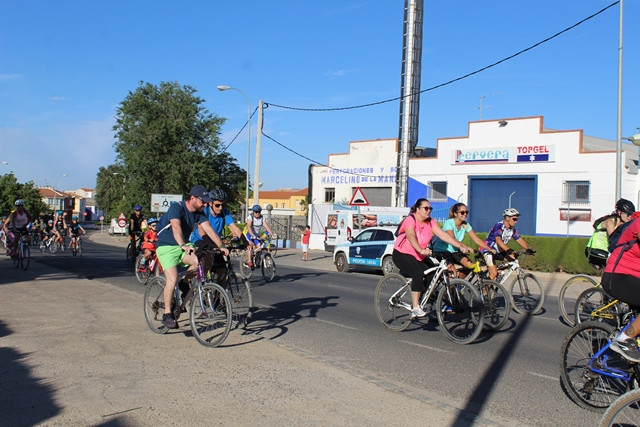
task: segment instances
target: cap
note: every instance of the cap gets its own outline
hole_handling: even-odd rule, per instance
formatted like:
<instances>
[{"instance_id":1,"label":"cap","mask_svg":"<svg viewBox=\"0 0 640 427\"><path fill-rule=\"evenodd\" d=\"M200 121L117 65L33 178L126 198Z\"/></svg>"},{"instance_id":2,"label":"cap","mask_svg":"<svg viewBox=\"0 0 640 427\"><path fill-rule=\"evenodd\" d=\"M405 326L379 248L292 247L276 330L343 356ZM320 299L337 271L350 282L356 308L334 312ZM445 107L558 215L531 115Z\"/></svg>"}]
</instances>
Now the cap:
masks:
<instances>
[{"instance_id":1,"label":"cap","mask_svg":"<svg viewBox=\"0 0 640 427\"><path fill-rule=\"evenodd\" d=\"M194 196L200 198L203 202L210 203L208 202L213 202L213 199L209 196L209 192L208 191L204 186L200 185L195 185L191 190L189 194L190 196Z\"/></svg>"}]
</instances>

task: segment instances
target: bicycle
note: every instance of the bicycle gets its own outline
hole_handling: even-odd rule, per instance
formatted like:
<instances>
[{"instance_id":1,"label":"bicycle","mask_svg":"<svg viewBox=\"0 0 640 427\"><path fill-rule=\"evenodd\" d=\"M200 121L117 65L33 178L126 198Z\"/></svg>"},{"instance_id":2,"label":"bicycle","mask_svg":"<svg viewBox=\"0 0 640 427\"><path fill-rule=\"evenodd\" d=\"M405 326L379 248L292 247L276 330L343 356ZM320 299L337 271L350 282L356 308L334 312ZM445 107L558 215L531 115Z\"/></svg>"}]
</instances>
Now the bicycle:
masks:
<instances>
[{"instance_id":1,"label":"bicycle","mask_svg":"<svg viewBox=\"0 0 640 427\"><path fill-rule=\"evenodd\" d=\"M518 257L524 255L534 255L534 251L527 252L522 251L514 253L515 257L514 261L509 261L497 266L498 270L498 276L495 280L504 286L511 275L515 272L516 276L507 288L511 297L511 303L514 310L520 314L531 315L536 314L541 308L544 302L544 294L542 286L537 278L534 274L525 272L524 268L519 265Z\"/></svg>"},{"instance_id":2,"label":"bicycle","mask_svg":"<svg viewBox=\"0 0 640 427\"><path fill-rule=\"evenodd\" d=\"M570 399L582 408L597 412L603 412L615 399L629 390L637 388L640 383L640 368L638 364L630 362L620 355L609 348L612 341L620 333L620 329L606 323L598 321L588 321L576 325L571 331L561 346L560 359L561 384ZM627 329L637 313L629 312L623 315L620 323L624 326L623 331Z\"/></svg>"},{"instance_id":3,"label":"bicycle","mask_svg":"<svg viewBox=\"0 0 640 427\"><path fill-rule=\"evenodd\" d=\"M50 251L52 253L58 252L56 251L60 248L60 244L58 241L57 236L53 233L47 236L49 237L41 240L39 247L40 251L44 252L48 247Z\"/></svg>"},{"instance_id":4,"label":"bicycle","mask_svg":"<svg viewBox=\"0 0 640 427\"><path fill-rule=\"evenodd\" d=\"M558 297L558 305L563 321L570 326L575 326L575 312L570 312L569 307L575 307L575 304L571 306L566 300L567 298L567 293L578 296L585 290L590 288L599 286L599 283L591 277L587 275L580 274L573 276L566 281L560 290Z\"/></svg>"},{"instance_id":5,"label":"bicycle","mask_svg":"<svg viewBox=\"0 0 640 427\"><path fill-rule=\"evenodd\" d=\"M596 320L608 323L615 327L620 327L622 315L629 311L628 305L614 298L608 294L599 285L588 289L582 292L577 299L574 310L574 319L575 325L590 320Z\"/></svg>"},{"instance_id":6,"label":"bicycle","mask_svg":"<svg viewBox=\"0 0 640 427\"><path fill-rule=\"evenodd\" d=\"M137 257L134 268L134 271L136 278L141 285L146 285L148 281L150 276L159 276L164 273L161 265L158 259L155 251L152 251L152 254L150 258L146 260L145 264L142 264L142 259L143 261L145 255L141 254Z\"/></svg>"},{"instance_id":7,"label":"bicycle","mask_svg":"<svg viewBox=\"0 0 640 427\"><path fill-rule=\"evenodd\" d=\"M17 247L15 251L11 254L11 258L13 262L15 268L21 267L21 269L25 271L28 269L30 262L30 250L29 245L26 234L20 234ZM7 244L9 248L11 244L8 239Z\"/></svg>"},{"instance_id":8,"label":"bicycle","mask_svg":"<svg viewBox=\"0 0 640 427\"><path fill-rule=\"evenodd\" d=\"M214 267L209 273L209 277L214 278L216 282L222 286L228 293L229 298L231 302L233 314L232 319L233 325L237 327L241 325L245 328L249 323L252 317L253 309L253 298L252 289L247 279L234 272L230 256L224 256L224 272L218 278L214 271Z\"/></svg>"},{"instance_id":9,"label":"bicycle","mask_svg":"<svg viewBox=\"0 0 640 427\"><path fill-rule=\"evenodd\" d=\"M616 399L608 408L603 415L599 425L603 427L620 426L636 426L640 425L640 389L635 389L625 393Z\"/></svg>"},{"instance_id":10,"label":"bicycle","mask_svg":"<svg viewBox=\"0 0 640 427\"><path fill-rule=\"evenodd\" d=\"M127 245L126 252L126 258L128 262L134 264L138 256L142 251L142 246L143 240L141 232L135 232L132 241Z\"/></svg>"},{"instance_id":11,"label":"bicycle","mask_svg":"<svg viewBox=\"0 0 640 427\"><path fill-rule=\"evenodd\" d=\"M248 280L251 276L254 269L260 267L264 280L268 283L272 281L275 276L276 270L276 265L270 252L269 254L269 250L264 244L264 240L260 239L263 241L253 250L253 268L248 266L244 262L240 264L241 274Z\"/></svg>"},{"instance_id":12,"label":"bicycle","mask_svg":"<svg viewBox=\"0 0 640 427\"><path fill-rule=\"evenodd\" d=\"M460 344L467 344L473 342L482 331L485 319L484 306L478 289L465 280L450 278L451 272L449 268L451 253L440 253L430 256L436 266L426 269L423 275L435 274L420 298L420 308L427 312L435 311L441 330L449 340ZM390 273L379 280L376 286L374 301L376 315L379 321L387 328L394 331L405 331L412 322L411 313L411 278L407 278L397 273Z\"/></svg>"},{"instance_id":13,"label":"bicycle","mask_svg":"<svg viewBox=\"0 0 640 427\"><path fill-rule=\"evenodd\" d=\"M71 250L73 256L75 256L79 253L82 257L82 240L79 234L78 236L72 234L71 237L69 246Z\"/></svg>"},{"instance_id":14,"label":"bicycle","mask_svg":"<svg viewBox=\"0 0 640 427\"><path fill-rule=\"evenodd\" d=\"M485 318L484 325L487 329L494 330L500 330L508 322L511 309L511 298L502 284L496 281L489 279L482 253L476 251L476 261L467 267L462 267L457 270L470 273L464 279L476 286L480 293L485 309Z\"/></svg>"},{"instance_id":15,"label":"bicycle","mask_svg":"<svg viewBox=\"0 0 640 427\"><path fill-rule=\"evenodd\" d=\"M179 274L174 293L174 299L171 306L171 310L177 322L182 312L188 312L191 331L198 342L203 345L211 348L219 346L227 337L232 326L232 306L227 292L219 284L209 281L203 271L202 259L208 251L197 250L198 262L197 276L190 280L189 289L184 295L180 287L181 282L189 272L185 271ZM166 281L165 276L158 276L151 279L144 294L144 315L148 326L154 333L165 334L169 329L162 322L165 305L164 296L164 288Z\"/></svg>"}]
</instances>

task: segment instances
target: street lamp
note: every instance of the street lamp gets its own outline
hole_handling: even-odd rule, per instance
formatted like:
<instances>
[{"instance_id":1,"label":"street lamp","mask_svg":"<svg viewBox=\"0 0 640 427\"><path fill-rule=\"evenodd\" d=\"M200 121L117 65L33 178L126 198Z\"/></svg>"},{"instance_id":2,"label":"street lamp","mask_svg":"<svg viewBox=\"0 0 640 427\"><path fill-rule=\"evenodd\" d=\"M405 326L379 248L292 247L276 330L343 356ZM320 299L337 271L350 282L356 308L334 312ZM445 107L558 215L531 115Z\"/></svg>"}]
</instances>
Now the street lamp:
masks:
<instances>
[{"instance_id":1,"label":"street lamp","mask_svg":"<svg viewBox=\"0 0 640 427\"><path fill-rule=\"evenodd\" d=\"M250 166L250 155L251 135L250 131L251 113L251 104L249 96L241 90L236 88L224 85L217 86L218 91L235 90L243 94L247 100L248 105L247 128L247 159L246 180L245 205L244 219L248 218L249 204L249 188Z\"/></svg>"}]
</instances>

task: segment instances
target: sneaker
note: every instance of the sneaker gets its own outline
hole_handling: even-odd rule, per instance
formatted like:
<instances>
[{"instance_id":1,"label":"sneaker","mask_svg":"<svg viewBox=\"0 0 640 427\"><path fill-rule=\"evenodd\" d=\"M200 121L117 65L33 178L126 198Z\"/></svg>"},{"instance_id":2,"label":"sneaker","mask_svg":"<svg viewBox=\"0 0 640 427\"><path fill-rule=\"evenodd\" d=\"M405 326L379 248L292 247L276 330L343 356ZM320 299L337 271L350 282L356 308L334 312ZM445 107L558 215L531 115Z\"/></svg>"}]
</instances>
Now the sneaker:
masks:
<instances>
[{"instance_id":1,"label":"sneaker","mask_svg":"<svg viewBox=\"0 0 640 427\"><path fill-rule=\"evenodd\" d=\"M426 316L427 314L426 312L419 307L418 307L411 309L411 318L421 318Z\"/></svg>"},{"instance_id":2,"label":"sneaker","mask_svg":"<svg viewBox=\"0 0 640 427\"><path fill-rule=\"evenodd\" d=\"M633 362L640 363L640 352L635 338L629 338L624 341L613 340L610 345L610 349L618 353L628 360Z\"/></svg>"},{"instance_id":3,"label":"sneaker","mask_svg":"<svg viewBox=\"0 0 640 427\"><path fill-rule=\"evenodd\" d=\"M176 321L172 313L164 313L163 316L162 321L163 325L167 327L167 328L174 329L178 328L177 322Z\"/></svg>"}]
</instances>

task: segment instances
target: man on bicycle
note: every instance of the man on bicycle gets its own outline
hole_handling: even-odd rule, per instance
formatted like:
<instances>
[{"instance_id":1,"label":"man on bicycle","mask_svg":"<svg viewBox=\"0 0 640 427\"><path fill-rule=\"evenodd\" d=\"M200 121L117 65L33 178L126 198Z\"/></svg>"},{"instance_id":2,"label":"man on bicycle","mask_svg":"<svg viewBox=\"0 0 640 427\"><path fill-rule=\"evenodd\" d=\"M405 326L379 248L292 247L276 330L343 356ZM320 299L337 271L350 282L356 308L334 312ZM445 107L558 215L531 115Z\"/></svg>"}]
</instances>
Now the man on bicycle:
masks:
<instances>
[{"instance_id":1,"label":"man on bicycle","mask_svg":"<svg viewBox=\"0 0 640 427\"><path fill-rule=\"evenodd\" d=\"M514 208L508 208L503 211L503 220L495 224L490 231L485 240L485 244L498 252L499 256L508 261L515 261L515 251L507 246L507 243L513 238L527 253L532 252L525 240L519 234L515 227L520 215L519 211ZM481 247L481 252L483 252L491 281L496 278L498 273L497 267L494 263L494 254Z\"/></svg>"},{"instance_id":2,"label":"man on bicycle","mask_svg":"<svg viewBox=\"0 0 640 427\"><path fill-rule=\"evenodd\" d=\"M24 200L18 199L15 203L16 208L6 219L3 224L4 233L7 233L11 227L14 234L14 239L11 248L11 254L15 254L17 249L18 243L22 235L28 235L27 224L31 223L32 217L25 208Z\"/></svg>"},{"instance_id":3,"label":"man on bicycle","mask_svg":"<svg viewBox=\"0 0 640 427\"><path fill-rule=\"evenodd\" d=\"M266 236L273 235L273 234L266 220L261 213L262 210L261 206L256 204L252 208L252 212L247 219L246 230L246 237L249 243L247 250L248 259L247 264L248 267L253 268L252 253L262 242L260 238L263 228L264 228Z\"/></svg>"},{"instance_id":4,"label":"man on bicycle","mask_svg":"<svg viewBox=\"0 0 640 427\"><path fill-rule=\"evenodd\" d=\"M225 191L221 189L211 189L208 195L214 200L204 208L203 213L207 216L209 224L218 236L223 236L224 227L227 226L234 237L242 240L247 243L242 232L236 224L230 213L224 206L227 199L227 195ZM194 229L189 241L197 247L207 246L214 247L218 246L205 234L201 225ZM206 259L203 266L207 272L213 266L215 274L219 277L224 277L225 269L225 262L221 254L217 253L213 259ZM224 285L224 283L219 284Z\"/></svg>"},{"instance_id":5,"label":"man on bicycle","mask_svg":"<svg viewBox=\"0 0 640 427\"><path fill-rule=\"evenodd\" d=\"M135 249L136 245L136 235L142 234L142 224L145 219L141 211L141 207L138 203L134 207L134 212L130 215L129 222L129 237Z\"/></svg>"},{"instance_id":6,"label":"man on bicycle","mask_svg":"<svg viewBox=\"0 0 640 427\"><path fill-rule=\"evenodd\" d=\"M177 328L177 323L171 311L174 292L178 276L178 264L189 266L188 272L196 273L198 266L198 260L192 245L188 245L190 235L197 225L202 224L203 231L218 245L224 254L228 256L228 251L220 238L211 227L206 216L202 212L206 204L212 201L206 188L200 184L191 189L187 200L171 204L166 214L162 216L158 226L159 230L156 254L163 268L166 280L163 294L165 303L162 323L169 328Z\"/></svg>"}]
</instances>

